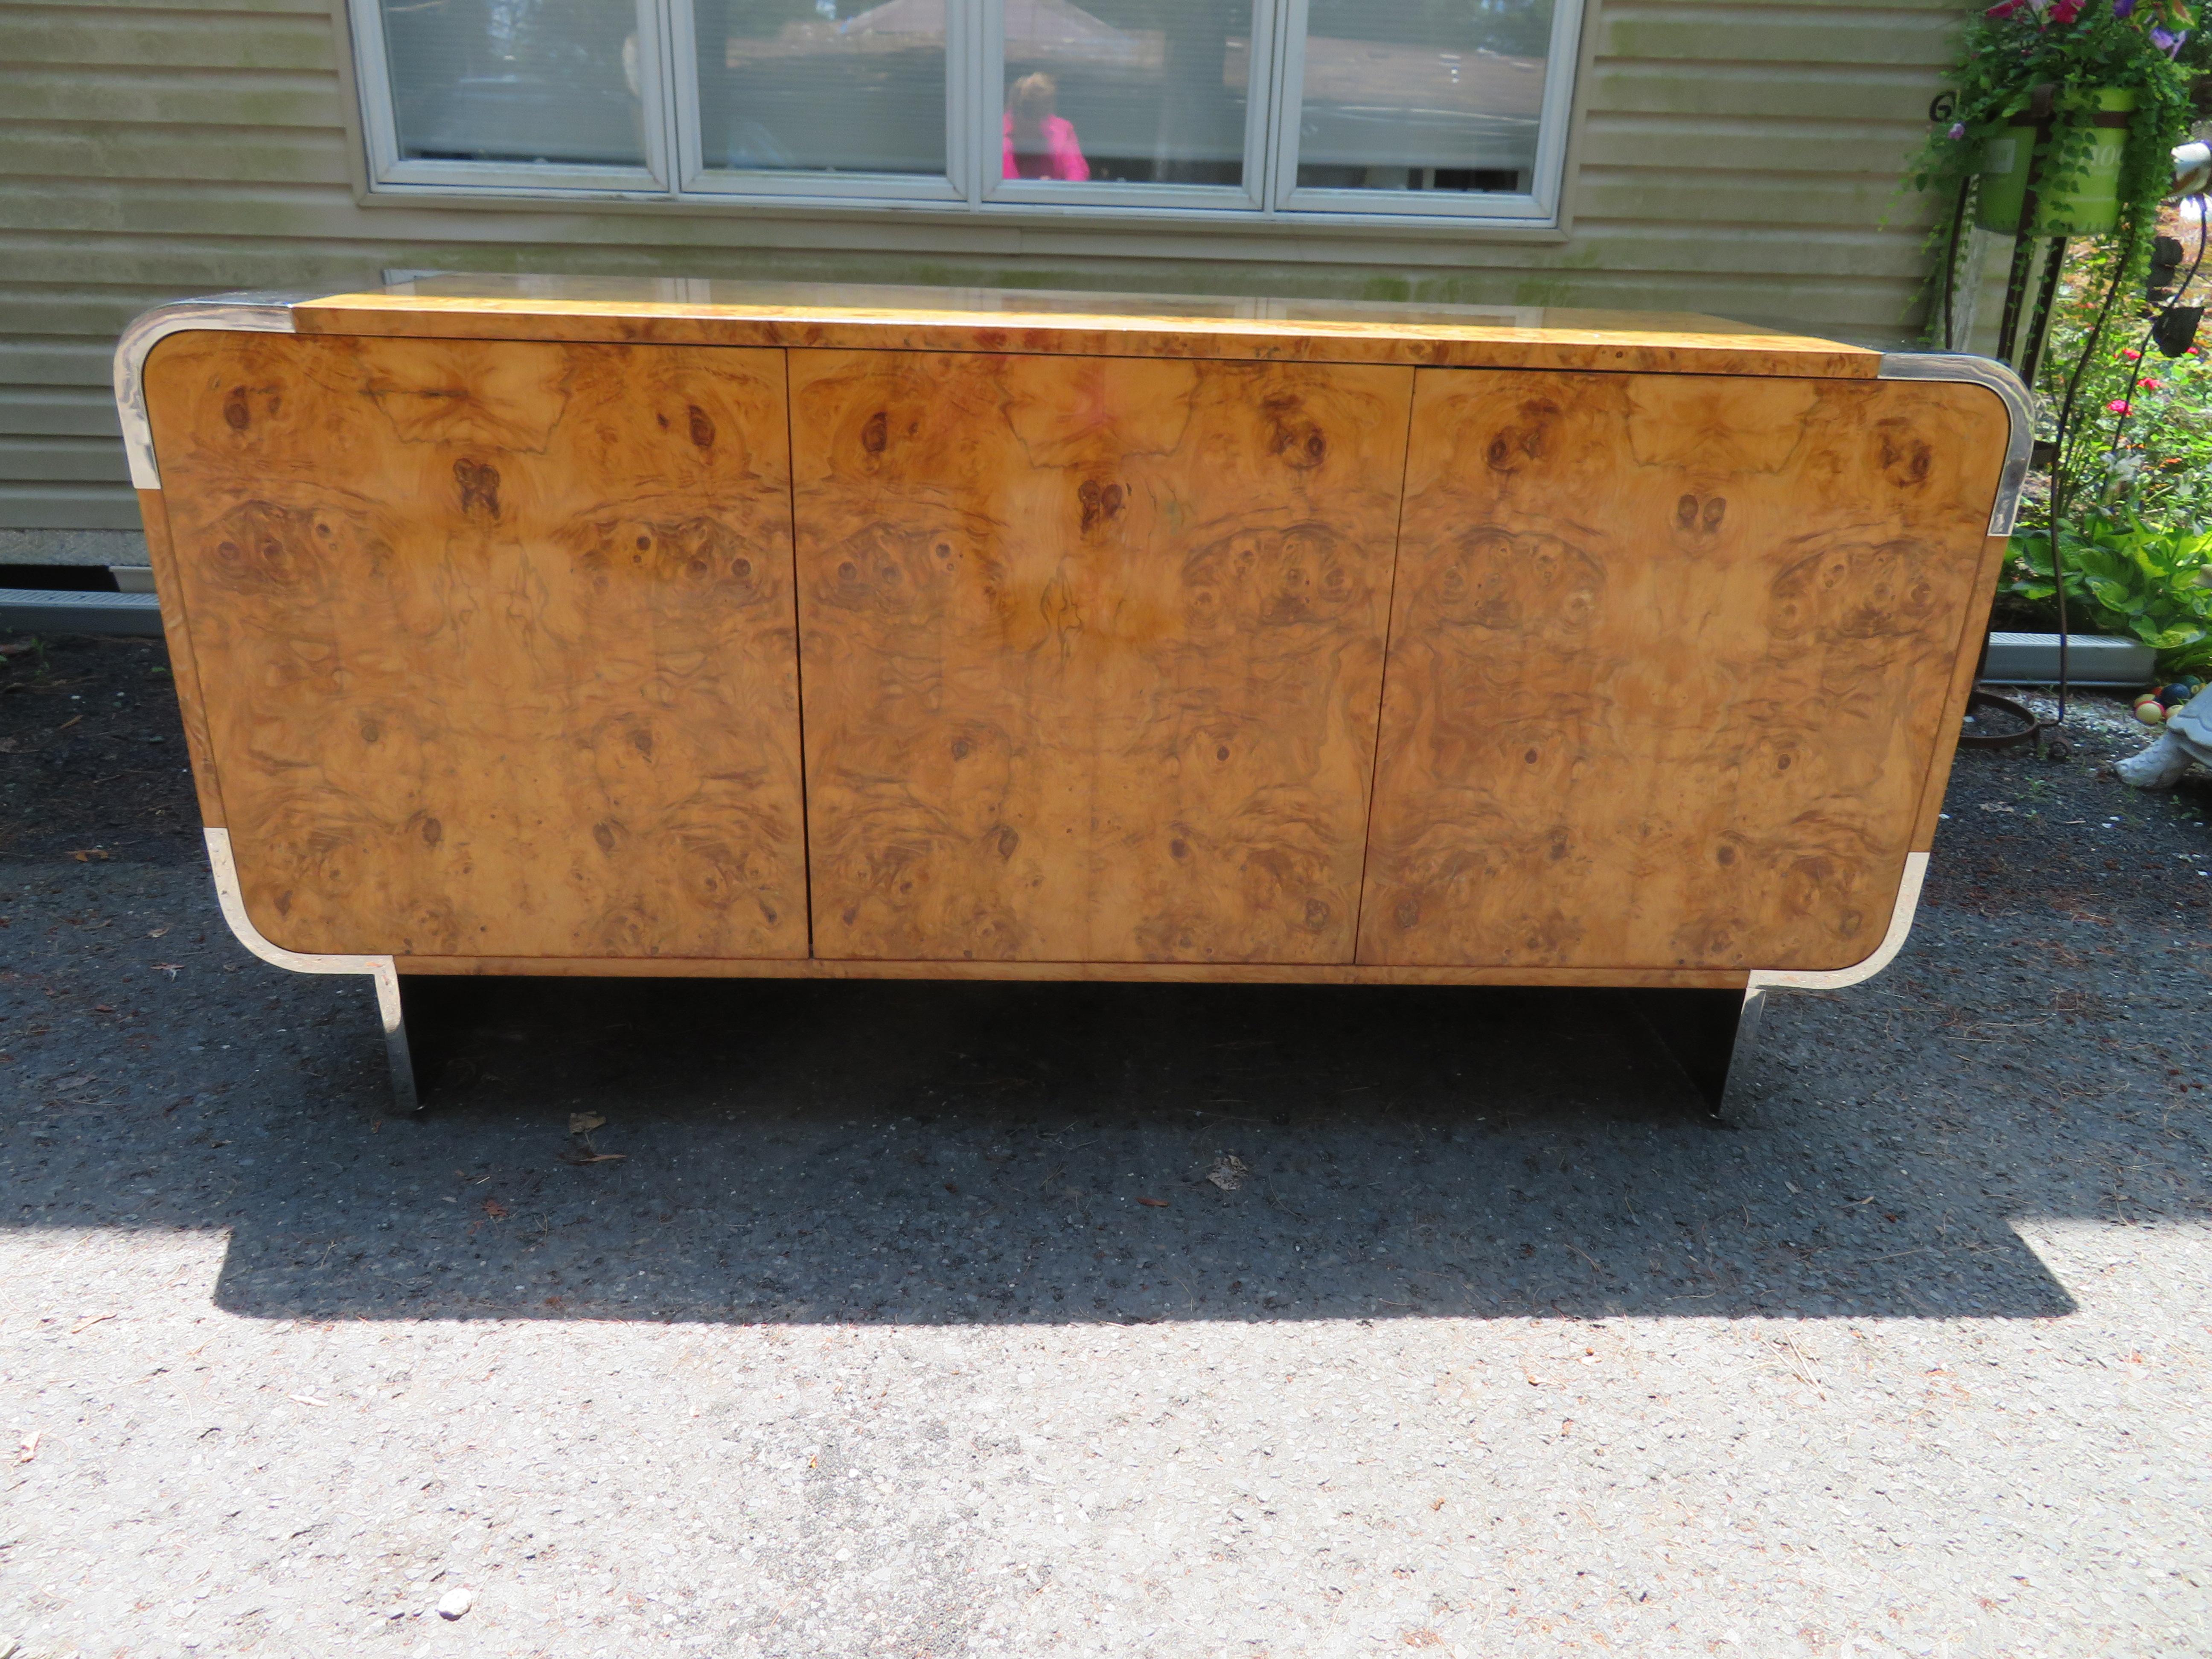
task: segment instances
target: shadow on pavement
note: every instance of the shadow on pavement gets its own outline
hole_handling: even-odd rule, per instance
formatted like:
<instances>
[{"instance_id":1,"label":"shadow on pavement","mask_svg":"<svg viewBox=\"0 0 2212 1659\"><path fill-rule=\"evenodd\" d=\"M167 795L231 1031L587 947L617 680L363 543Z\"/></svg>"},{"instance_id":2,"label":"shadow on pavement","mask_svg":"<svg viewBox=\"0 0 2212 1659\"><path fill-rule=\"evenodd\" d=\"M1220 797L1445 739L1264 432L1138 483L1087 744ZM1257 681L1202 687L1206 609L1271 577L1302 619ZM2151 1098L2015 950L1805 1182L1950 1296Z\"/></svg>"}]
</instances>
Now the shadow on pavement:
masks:
<instances>
[{"instance_id":1,"label":"shadow on pavement","mask_svg":"<svg viewBox=\"0 0 2212 1659\"><path fill-rule=\"evenodd\" d=\"M216 916L159 642L58 641L0 697L0 1222L227 1232L219 1304L251 1317L574 1318L939 1322L1636 1315L2039 1317L2073 1305L2009 1224L2022 1215L2133 1221L2212 1215L2203 927L2212 875L2202 780L2161 799L2126 791L2087 753L2061 767L2022 753L1960 754L1923 915L1903 959L1875 981L1837 996L1779 998L1762 1034L1747 1127L1712 1127L1673 1063L1607 994L1414 989L910 983L482 981L434 990L457 1060L441 1102L418 1121L393 1116L366 986L284 974L247 957ZM607 1120L580 1139L572 1112Z\"/></svg>"},{"instance_id":2,"label":"shadow on pavement","mask_svg":"<svg viewBox=\"0 0 2212 1659\"><path fill-rule=\"evenodd\" d=\"M1744 1130L1711 1127L1680 1074L1604 993L1081 985L484 981L441 987L450 1061L436 1104L414 1121L388 1115L363 995L270 974L273 1013L307 1057L248 1070L236 1085L105 1120L108 1155L63 1175L45 1219L230 1228L217 1303L246 1316L958 1322L1644 1315L2051 1316L2073 1304L2008 1224L2017 1178L2051 1150L2006 1133L2019 1113L1943 1115L1940 1080L1853 1052L1847 1033L1808 1034L1810 1003L1787 1004L1772 1018L1761 1073L1782 1084ZM1867 1091L1818 1106L1790 1092L1793 1042L1831 1085ZM606 1121L572 1136L571 1113ZM1972 1167L1997 1151L2005 1175Z\"/></svg>"}]
</instances>

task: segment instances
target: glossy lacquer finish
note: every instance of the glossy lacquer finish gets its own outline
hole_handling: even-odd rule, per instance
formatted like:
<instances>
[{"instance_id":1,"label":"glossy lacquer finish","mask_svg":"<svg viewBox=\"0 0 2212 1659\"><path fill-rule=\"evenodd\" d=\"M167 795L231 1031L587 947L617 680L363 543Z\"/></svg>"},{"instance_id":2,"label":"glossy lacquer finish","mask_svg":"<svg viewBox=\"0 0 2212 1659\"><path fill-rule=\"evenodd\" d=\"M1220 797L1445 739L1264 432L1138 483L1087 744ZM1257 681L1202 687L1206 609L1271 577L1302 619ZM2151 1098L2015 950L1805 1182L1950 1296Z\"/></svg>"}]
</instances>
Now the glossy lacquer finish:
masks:
<instances>
[{"instance_id":1,"label":"glossy lacquer finish","mask_svg":"<svg viewBox=\"0 0 2212 1659\"><path fill-rule=\"evenodd\" d=\"M174 580L204 701L203 722L247 908L264 935L293 951L420 955L805 957L806 927L783 367L781 353L677 347L332 338L201 331L163 341L146 371Z\"/></svg>"},{"instance_id":2,"label":"glossy lacquer finish","mask_svg":"<svg viewBox=\"0 0 2212 1659\"><path fill-rule=\"evenodd\" d=\"M1983 528L2004 447L2004 410L1974 386L1806 380L1421 372L1416 394L1360 947L1362 963L1834 969L1867 957L1886 933L1946 726L1955 732L1954 667L1988 599Z\"/></svg>"},{"instance_id":3,"label":"glossy lacquer finish","mask_svg":"<svg viewBox=\"0 0 2212 1659\"><path fill-rule=\"evenodd\" d=\"M793 404L816 953L826 957L1158 962L1350 962L1358 910L1411 369L930 354L794 353Z\"/></svg>"},{"instance_id":4,"label":"glossy lacquer finish","mask_svg":"<svg viewBox=\"0 0 2212 1659\"><path fill-rule=\"evenodd\" d=\"M319 299L252 296L161 313L134 326L118 374L204 811L224 837L241 916L266 951L399 971L1091 976L1703 987L1811 981L1892 951L1930 835L1995 573L2020 424L1990 374L1826 343L1692 318L1114 296L471 277Z\"/></svg>"}]
</instances>

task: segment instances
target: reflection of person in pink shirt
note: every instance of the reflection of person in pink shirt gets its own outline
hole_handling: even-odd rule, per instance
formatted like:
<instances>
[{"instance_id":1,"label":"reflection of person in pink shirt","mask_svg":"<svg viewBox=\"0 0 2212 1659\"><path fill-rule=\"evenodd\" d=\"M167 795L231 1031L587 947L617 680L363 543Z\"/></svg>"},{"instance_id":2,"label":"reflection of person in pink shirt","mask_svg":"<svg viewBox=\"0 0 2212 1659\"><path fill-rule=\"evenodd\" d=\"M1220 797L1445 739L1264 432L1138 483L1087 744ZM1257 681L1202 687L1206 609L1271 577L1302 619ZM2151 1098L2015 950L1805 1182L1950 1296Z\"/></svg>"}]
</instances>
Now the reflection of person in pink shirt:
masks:
<instances>
[{"instance_id":1,"label":"reflection of person in pink shirt","mask_svg":"<svg viewBox=\"0 0 2212 1659\"><path fill-rule=\"evenodd\" d=\"M1004 122L1003 178L1084 181L1090 178L1090 170L1072 123L1054 113L1057 86L1050 76L1036 72L1018 79L1010 90Z\"/></svg>"}]
</instances>

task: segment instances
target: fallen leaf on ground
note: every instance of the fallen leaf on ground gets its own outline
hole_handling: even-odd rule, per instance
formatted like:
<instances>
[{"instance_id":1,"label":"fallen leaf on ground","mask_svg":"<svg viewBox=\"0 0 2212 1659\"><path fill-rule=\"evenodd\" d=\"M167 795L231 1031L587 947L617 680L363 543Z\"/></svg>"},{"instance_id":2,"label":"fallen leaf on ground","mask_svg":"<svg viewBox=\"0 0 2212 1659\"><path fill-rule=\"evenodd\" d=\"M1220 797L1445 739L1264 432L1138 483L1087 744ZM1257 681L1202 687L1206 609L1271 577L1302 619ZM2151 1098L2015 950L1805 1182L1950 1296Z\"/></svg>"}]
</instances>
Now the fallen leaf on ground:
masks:
<instances>
[{"instance_id":1,"label":"fallen leaf on ground","mask_svg":"<svg viewBox=\"0 0 2212 1659\"><path fill-rule=\"evenodd\" d=\"M167 925L149 931L147 936L150 939L157 939L164 936L171 929Z\"/></svg>"},{"instance_id":2,"label":"fallen leaf on ground","mask_svg":"<svg viewBox=\"0 0 2212 1659\"><path fill-rule=\"evenodd\" d=\"M1141 1205L1152 1207L1169 1207L1168 1200L1140 1196L1135 1200Z\"/></svg>"},{"instance_id":3,"label":"fallen leaf on ground","mask_svg":"<svg viewBox=\"0 0 2212 1659\"><path fill-rule=\"evenodd\" d=\"M94 1005L93 1011L106 1013L112 1013L115 1011L111 1005Z\"/></svg>"},{"instance_id":4,"label":"fallen leaf on ground","mask_svg":"<svg viewBox=\"0 0 2212 1659\"><path fill-rule=\"evenodd\" d=\"M568 1133L573 1135L581 1135L604 1127L608 1120L602 1115L592 1113L572 1113L568 1119Z\"/></svg>"},{"instance_id":5,"label":"fallen leaf on ground","mask_svg":"<svg viewBox=\"0 0 2212 1659\"><path fill-rule=\"evenodd\" d=\"M34 1459L42 1431L33 1431L24 1435L19 1443L17 1460L19 1463L27 1463Z\"/></svg>"},{"instance_id":6,"label":"fallen leaf on ground","mask_svg":"<svg viewBox=\"0 0 2212 1659\"><path fill-rule=\"evenodd\" d=\"M329 1402L311 1395L293 1393L289 1398L298 1403L314 1407L327 1407Z\"/></svg>"},{"instance_id":7,"label":"fallen leaf on ground","mask_svg":"<svg viewBox=\"0 0 2212 1659\"><path fill-rule=\"evenodd\" d=\"M113 1312L108 1312L93 1316L87 1318L73 1328L70 1334L73 1335L79 1334L102 1322L117 1316Z\"/></svg>"},{"instance_id":8,"label":"fallen leaf on ground","mask_svg":"<svg viewBox=\"0 0 2212 1659\"><path fill-rule=\"evenodd\" d=\"M71 850L68 855L81 862L95 858L104 861L110 860L111 855L106 849L99 848Z\"/></svg>"},{"instance_id":9,"label":"fallen leaf on ground","mask_svg":"<svg viewBox=\"0 0 2212 1659\"><path fill-rule=\"evenodd\" d=\"M487 1197L483 1202L483 1207L487 1215L495 1220L506 1219L509 1213L508 1210L498 1199Z\"/></svg>"},{"instance_id":10,"label":"fallen leaf on ground","mask_svg":"<svg viewBox=\"0 0 2212 1659\"><path fill-rule=\"evenodd\" d=\"M585 1165L604 1161L620 1161L627 1158L627 1154L597 1152L586 1152L564 1149L557 1154L561 1161L574 1165Z\"/></svg>"},{"instance_id":11,"label":"fallen leaf on ground","mask_svg":"<svg viewBox=\"0 0 2212 1659\"><path fill-rule=\"evenodd\" d=\"M1223 1192L1233 1192L1239 1189L1250 1172L1249 1168L1242 1159L1232 1154L1222 1153L1218 1157L1206 1178Z\"/></svg>"}]
</instances>

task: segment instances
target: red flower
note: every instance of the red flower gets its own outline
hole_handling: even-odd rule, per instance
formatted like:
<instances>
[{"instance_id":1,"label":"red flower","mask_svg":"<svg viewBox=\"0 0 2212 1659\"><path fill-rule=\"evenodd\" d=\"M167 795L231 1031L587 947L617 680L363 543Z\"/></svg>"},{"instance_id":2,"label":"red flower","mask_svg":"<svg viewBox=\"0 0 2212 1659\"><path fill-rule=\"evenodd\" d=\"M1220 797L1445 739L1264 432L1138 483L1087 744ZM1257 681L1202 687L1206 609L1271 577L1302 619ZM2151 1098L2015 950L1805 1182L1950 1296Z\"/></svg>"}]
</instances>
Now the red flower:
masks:
<instances>
[{"instance_id":1,"label":"red flower","mask_svg":"<svg viewBox=\"0 0 2212 1659\"><path fill-rule=\"evenodd\" d=\"M2131 404L2124 400L2115 399L2107 404L2108 412L2124 416L2131 413Z\"/></svg>"},{"instance_id":2,"label":"red flower","mask_svg":"<svg viewBox=\"0 0 2212 1659\"><path fill-rule=\"evenodd\" d=\"M2050 21L2063 25L2069 24L2075 21L2081 11L2082 0L2057 0L2048 13Z\"/></svg>"},{"instance_id":3,"label":"red flower","mask_svg":"<svg viewBox=\"0 0 2212 1659\"><path fill-rule=\"evenodd\" d=\"M2119 355L2124 359L2130 362L2136 362L2140 360L2142 354L2138 349L2130 348L2122 349Z\"/></svg>"},{"instance_id":4,"label":"red flower","mask_svg":"<svg viewBox=\"0 0 2212 1659\"><path fill-rule=\"evenodd\" d=\"M2154 391L2161 388L2162 382L2154 378L2145 378L2138 380L2137 385L2140 389Z\"/></svg>"},{"instance_id":5,"label":"red flower","mask_svg":"<svg viewBox=\"0 0 2212 1659\"><path fill-rule=\"evenodd\" d=\"M2008 19L2016 13L2027 0L2004 0L2003 3L1989 8L1984 15L1990 19L2000 20Z\"/></svg>"}]
</instances>

